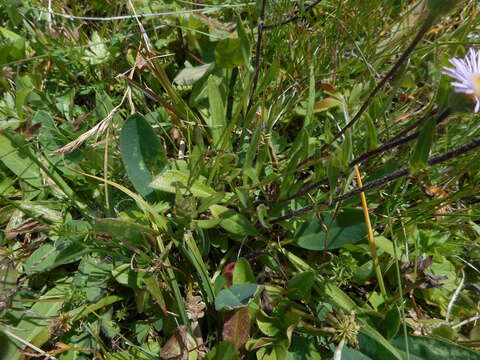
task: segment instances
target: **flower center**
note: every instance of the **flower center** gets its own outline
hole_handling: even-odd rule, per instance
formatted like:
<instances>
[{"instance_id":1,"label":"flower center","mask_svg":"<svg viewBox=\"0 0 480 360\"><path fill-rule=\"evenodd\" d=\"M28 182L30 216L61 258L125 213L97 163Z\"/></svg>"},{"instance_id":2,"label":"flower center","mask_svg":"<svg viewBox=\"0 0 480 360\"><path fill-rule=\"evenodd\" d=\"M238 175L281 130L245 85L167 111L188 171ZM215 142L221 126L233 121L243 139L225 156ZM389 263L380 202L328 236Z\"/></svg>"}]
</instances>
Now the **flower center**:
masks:
<instances>
[{"instance_id":1,"label":"flower center","mask_svg":"<svg viewBox=\"0 0 480 360\"><path fill-rule=\"evenodd\" d=\"M479 74L475 74L473 77L473 86L474 94L476 97L480 97L480 72Z\"/></svg>"}]
</instances>

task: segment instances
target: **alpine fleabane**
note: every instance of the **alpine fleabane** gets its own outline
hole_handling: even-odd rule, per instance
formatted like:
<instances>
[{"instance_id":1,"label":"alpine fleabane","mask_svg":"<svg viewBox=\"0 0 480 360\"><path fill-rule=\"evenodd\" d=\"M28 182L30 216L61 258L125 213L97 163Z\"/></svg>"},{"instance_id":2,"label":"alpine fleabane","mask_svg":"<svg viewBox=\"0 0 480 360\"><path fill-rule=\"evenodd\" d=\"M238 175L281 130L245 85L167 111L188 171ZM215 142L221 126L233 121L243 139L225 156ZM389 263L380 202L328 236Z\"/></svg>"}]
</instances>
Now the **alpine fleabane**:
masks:
<instances>
[{"instance_id":1,"label":"alpine fleabane","mask_svg":"<svg viewBox=\"0 0 480 360\"><path fill-rule=\"evenodd\" d=\"M476 51L472 47L464 59L453 58L449 61L454 67L452 68L448 67L444 67L444 71L442 73L451 77L457 81L451 83L457 93L464 93L472 97L476 103L474 111L479 113L480 109L480 51Z\"/></svg>"}]
</instances>

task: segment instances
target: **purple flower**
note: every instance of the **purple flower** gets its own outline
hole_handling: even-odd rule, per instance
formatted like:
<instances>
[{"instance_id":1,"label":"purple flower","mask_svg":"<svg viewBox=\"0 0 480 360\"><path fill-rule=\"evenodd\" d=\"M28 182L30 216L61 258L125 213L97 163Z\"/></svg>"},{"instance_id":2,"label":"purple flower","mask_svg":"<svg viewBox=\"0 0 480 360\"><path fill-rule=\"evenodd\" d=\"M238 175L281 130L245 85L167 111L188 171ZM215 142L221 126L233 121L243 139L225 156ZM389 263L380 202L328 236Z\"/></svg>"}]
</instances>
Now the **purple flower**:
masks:
<instances>
[{"instance_id":1,"label":"purple flower","mask_svg":"<svg viewBox=\"0 0 480 360\"><path fill-rule=\"evenodd\" d=\"M476 112L480 112L480 51L476 51L472 47L464 59L452 58L449 62L454 66L453 68L445 67L442 73L451 77L457 81L451 83L457 93L464 93L472 96L476 103L474 111Z\"/></svg>"}]
</instances>

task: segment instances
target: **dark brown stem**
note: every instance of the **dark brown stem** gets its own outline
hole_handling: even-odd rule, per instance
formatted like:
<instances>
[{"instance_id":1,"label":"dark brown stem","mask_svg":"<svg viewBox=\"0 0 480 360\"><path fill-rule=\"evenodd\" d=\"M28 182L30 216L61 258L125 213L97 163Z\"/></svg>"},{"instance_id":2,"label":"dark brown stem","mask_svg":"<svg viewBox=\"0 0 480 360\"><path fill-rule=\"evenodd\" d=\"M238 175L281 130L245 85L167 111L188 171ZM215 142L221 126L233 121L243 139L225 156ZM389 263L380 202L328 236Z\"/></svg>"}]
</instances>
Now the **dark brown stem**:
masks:
<instances>
[{"instance_id":1,"label":"dark brown stem","mask_svg":"<svg viewBox=\"0 0 480 360\"><path fill-rule=\"evenodd\" d=\"M376 180L366 183L363 187L357 188L347 193L335 198L330 202L323 202L308 206L298 210L290 212L283 216L275 218L270 221L271 224L281 222L303 214L313 210L320 205L332 205L350 198L359 194L381 186L387 183L410 174L410 168L402 168ZM433 157L428 160L428 164L430 167L457 157L480 146L480 136L467 144L455 149Z\"/></svg>"},{"instance_id":2,"label":"dark brown stem","mask_svg":"<svg viewBox=\"0 0 480 360\"><path fill-rule=\"evenodd\" d=\"M397 139L384 144L376 149L372 150L361 155L352 161L348 166L352 167L359 164L372 157L391 149L407 143L415 139L419 136L420 132L418 131L402 138L397 138L400 136L396 136ZM444 121L452 112L450 108L447 108L437 117L436 122L437 125Z\"/></svg>"},{"instance_id":3,"label":"dark brown stem","mask_svg":"<svg viewBox=\"0 0 480 360\"><path fill-rule=\"evenodd\" d=\"M372 91L367 98L351 121L346 124L334 137L332 141L323 145L320 151L323 152L334 142L339 138L344 135L346 131L352 127L360 118L366 110L370 104L373 99L384 86L395 74L409 57L410 55L421 40L430 27L431 23L426 21L423 25L414 39L407 48L397 61L390 71L386 74Z\"/></svg>"},{"instance_id":4,"label":"dark brown stem","mask_svg":"<svg viewBox=\"0 0 480 360\"><path fill-rule=\"evenodd\" d=\"M260 67L260 62L262 42L264 29L264 22L266 2L268 0L262 0L262 2L259 17L259 21L257 29L257 42L255 60L255 70L254 75L252 81L252 86L250 92L250 98L248 108L249 110L252 104L252 99L256 89L258 82Z\"/></svg>"},{"instance_id":5,"label":"dark brown stem","mask_svg":"<svg viewBox=\"0 0 480 360\"><path fill-rule=\"evenodd\" d=\"M298 20L303 16L296 14L280 22L275 24L265 25L263 29L268 30L279 27ZM305 13L312 10L315 6L319 4L322 0L317 0L305 7L304 12Z\"/></svg>"},{"instance_id":6,"label":"dark brown stem","mask_svg":"<svg viewBox=\"0 0 480 360\"><path fill-rule=\"evenodd\" d=\"M399 135L395 136L396 140L393 140L384 144L377 148L368 152L364 153L353 160L349 165L350 168L361 163L375 156L379 155L384 152L394 148L405 144L417 138L419 134L419 131L416 132L403 138L399 138L398 139ZM307 184L299 191L282 200L278 200L277 203L281 203L305 195L311 191L320 187L328 184L328 179L322 179L322 180L315 182ZM449 107L437 116L436 123L437 125L444 121L451 113L452 111ZM405 130L400 133L405 134Z\"/></svg>"}]
</instances>

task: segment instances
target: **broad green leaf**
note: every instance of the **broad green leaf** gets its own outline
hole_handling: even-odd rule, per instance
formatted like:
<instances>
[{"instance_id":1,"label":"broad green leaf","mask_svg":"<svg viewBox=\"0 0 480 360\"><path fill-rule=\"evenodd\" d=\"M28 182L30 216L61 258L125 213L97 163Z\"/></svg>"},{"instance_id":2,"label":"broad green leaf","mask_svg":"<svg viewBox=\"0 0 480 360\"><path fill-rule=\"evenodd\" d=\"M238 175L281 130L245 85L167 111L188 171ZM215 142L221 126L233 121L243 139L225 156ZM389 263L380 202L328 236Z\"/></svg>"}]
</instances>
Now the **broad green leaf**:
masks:
<instances>
[{"instance_id":1,"label":"broad green leaf","mask_svg":"<svg viewBox=\"0 0 480 360\"><path fill-rule=\"evenodd\" d=\"M228 38L222 40L218 42L214 52L215 56L215 60L216 64L229 68L245 65L243 52L242 49L240 39L236 38Z\"/></svg>"},{"instance_id":2,"label":"broad green leaf","mask_svg":"<svg viewBox=\"0 0 480 360\"><path fill-rule=\"evenodd\" d=\"M220 91L219 85L220 79L219 79L213 75L210 75L207 82L208 90L208 96L210 107L210 115L207 120L207 124L213 139L213 143L215 147L221 146L220 141L222 138L223 133L227 130L226 127L225 110L223 100Z\"/></svg>"},{"instance_id":3,"label":"broad green leaf","mask_svg":"<svg viewBox=\"0 0 480 360\"><path fill-rule=\"evenodd\" d=\"M231 310L247 306L251 302L253 301L255 297L258 293L263 287L261 285L253 284L237 284L239 285L234 285L229 288L221 290L218 294L215 300L215 308L217 311L224 310Z\"/></svg>"},{"instance_id":4,"label":"broad green leaf","mask_svg":"<svg viewBox=\"0 0 480 360\"><path fill-rule=\"evenodd\" d=\"M256 322L258 327L263 334L272 337L277 337L284 332L286 327L284 322L283 322L281 317L269 316L262 311L259 311L256 315Z\"/></svg>"},{"instance_id":5,"label":"broad green leaf","mask_svg":"<svg viewBox=\"0 0 480 360\"><path fill-rule=\"evenodd\" d=\"M82 241L89 234L91 227L89 223L79 220L70 220L57 229L58 239L53 243L46 243L33 252L29 257L25 265L25 273L30 274L38 272L50 270L61 265L79 261L84 254L91 251L84 244Z\"/></svg>"},{"instance_id":6,"label":"broad green leaf","mask_svg":"<svg viewBox=\"0 0 480 360\"><path fill-rule=\"evenodd\" d=\"M47 220L53 223L60 223L63 219L62 213L56 209L52 208L54 204L53 202L33 201L24 200L16 202L17 206L21 209L26 213L29 213L36 216L41 216Z\"/></svg>"},{"instance_id":7,"label":"broad green leaf","mask_svg":"<svg viewBox=\"0 0 480 360\"><path fill-rule=\"evenodd\" d=\"M359 311L359 308L355 302L343 291L334 284L330 282L323 282L321 285L321 289L324 294L330 298L331 302L338 306L347 312L355 311Z\"/></svg>"},{"instance_id":8,"label":"broad green leaf","mask_svg":"<svg viewBox=\"0 0 480 360\"><path fill-rule=\"evenodd\" d=\"M202 179L191 179L188 173L177 170L169 170L158 176L150 183L149 187L159 190L171 193L176 193L178 188L179 193L185 195L191 192L194 196L201 197L208 197L216 195L217 192L202 182Z\"/></svg>"},{"instance_id":9,"label":"broad green leaf","mask_svg":"<svg viewBox=\"0 0 480 360\"><path fill-rule=\"evenodd\" d=\"M316 250L335 249L347 244L354 244L362 240L366 235L366 231L363 213L361 209L345 208L334 217L332 213L322 214L323 223L329 228L327 232L320 221L316 219L301 225L297 230L295 234L296 244L300 247L311 250Z\"/></svg>"},{"instance_id":10,"label":"broad green leaf","mask_svg":"<svg viewBox=\"0 0 480 360\"><path fill-rule=\"evenodd\" d=\"M250 265L246 259L240 257L235 263L233 274L232 281L234 285L239 284L256 283L256 279L254 275Z\"/></svg>"},{"instance_id":11,"label":"broad green leaf","mask_svg":"<svg viewBox=\"0 0 480 360\"><path fill-rule=\"evenodd\" d=\"M403 360L403 358L397 349L393 346L377 331L369 325L364 324L361 329L358 335L359 347L361 352L375 359L390 360Z\"/></svg>"},{"instance_id":12,"label":"broad green leaf","mask_svg":"<svg viewBox=\"0 0 480 360\"><path fill-rule=\"evenodd\" d=\"M28 259L25 265L25 274L32 274L53 269L58 266L74 262L79 261L83 255L91 251L91 250L77 243L67 242L60 242L55 245L51 243L45 244L33 252Z\"/></svg>"},{"instance_id":13,"label":"broad green leaf","mask_svg":"<svg viewBox=\"0 0 480 360\"><path fill-rule=\"evenodd\" d=\"M250 63L251 54L250 43L247 32L240 17L238 15L236 20L237 27L237 31L240 41L240 50L243 57L244 64L245 64L251 72L253 69Z\"/></svg>"},{"instance_id":14,"label":"broad green leaf","mask_svg":"<svg viewBox=\"0 0 480 360\"><path fill-rule=\"evenodd\" d=\"M188 86L192 85L203 77L209 70L213 68L213 64L211 62L210 64L206 64L194 67L188 67L181 70L172 81L177 85L184 86Z\"/></svg>"},{"instance_id":15,"label":"broad green leaf","mask_svg":"<svg viewBox=\"0 0 480 360\"><path fill-rule=\"evenodd\" d=\"M22 180L36 188L40 188L42 185L42 179L38 165L29 157L30 145L19 135L9 132L9 137L4 134L0 133L0 160L16 175ZM10 137L10 136L15 138L15 144ZM18 143L21 147L17 146Z\"/></svg>"},{"instance_id":16,"label":"broad green leaf","mask_svg":"<svg viewBox=\"0 0 480 360\"><path fill-rule=\"evenodd\" d=\"M288 338L283 340L277 340L271 345L267 347L263 347L258 350L256 354L257 356L257 360L284 360L287 354L288 348Z\"/></svg>"},{"instance_id":17,"label":"broad green leaf","mask_svg":"<svg viewBox=\"0 0 480 360\"><path fill-rule=\"evenodd\" d=\"M153 174L158 174L167 166L168 161L161 144L151 127L143 116L136 114L129 117L126 121L122 129L120 136L120 146L121 156L124 163L130 180L137 191L144 197L153 196L154 190L149 186L153 179Z\"/></svg>"},{"instance_id":18,"label":"broad green leaf","mask_svg":"<svg viewBox=\"0 0 480 360\"><path fill-rule=\"evenodd\" d=\"M396 336L400 328L401 319L400 318L400 314L397 308L394 307L386 313L384 319L380 322L379 327L380 332L385 335L385 337L389 340Z\"/></svg>"},{"instance_id":19,"label":"broad green leaf","mask_svg":"<svg viewBox=\"0 0 480 360\"><path fill-rule=\"evenodd\" d=\"M287 296L293 299L300 300L308 300L310 297L311 290L314 284L315 278L315 274L312 272L303 272L296 275L288 281Z\"/></svg>"},{"instance_id":20,"label":"broad green leaf","mask_svg":"<svg viewBox=\"0 0 480 360\"><path fill-rule=\"evenodd\" d=\"M10 30L0 26L0 39L3 40L0 46L0 63L5 63L11 61L19 60L25 58L25 39L19 35Z\"/></svg>"},{"instance_id":21,"label":"broad green leaf","mask_svg":"<svg viewBox=\"0 0 480 360\"><path fill-rule=\"evenodd\" d=\"M152 296L160 307L164 313L168 310L167 309L165 301L160 284L157 278L153 276L148 276L144 278L144 282L148 291Z\"/></svg>"},{"instance_id":22,"label":"broad green leaf","mask_svg":"<svg viewBox=\"0 0 480 360\"><path fill-rule=\"evenodd\" d=\"M214 218L221 219L220 226L229 232L234 234L255 236L259 234L258 232L248 219L244 216L226 207L219 205L213 205L209 207Z\"/></svg>"},{"instance_id":23,"label":"broad green leaf","mask_svg":"<svg viewBox=\"0 0 480 360\"><path fill-rule=\"evenodd\" d=\"M480 360L480 353L458 345L448 340L436 337L426 337L410 335L408 338L410 358L412 360L437 360L441 359L456 360ZM391 341L392 344L403 352L405 351L405 340L403 335Z\"/></svg>"}]
</instances>

